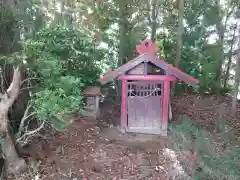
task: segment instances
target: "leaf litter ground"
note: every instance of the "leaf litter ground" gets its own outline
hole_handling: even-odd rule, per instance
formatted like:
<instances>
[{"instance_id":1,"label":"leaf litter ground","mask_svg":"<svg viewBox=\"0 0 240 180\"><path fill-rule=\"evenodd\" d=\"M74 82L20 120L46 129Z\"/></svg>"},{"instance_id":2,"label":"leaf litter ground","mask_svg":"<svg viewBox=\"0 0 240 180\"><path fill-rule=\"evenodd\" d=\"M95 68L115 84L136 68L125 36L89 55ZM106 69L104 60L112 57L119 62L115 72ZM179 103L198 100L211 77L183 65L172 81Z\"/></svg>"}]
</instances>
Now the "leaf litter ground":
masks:
<instances>
[{"instance_id":1,"label":"leaf litter ground","mask_svg":"<svg viewBox=\"0 0 240 180\"><path fill-rule=\"evenodd\" d=\"M119 106L112 103L104 103L102 107L103 116L96 122L85 118L78 117L75 121L65 132L58 133L54 133L49 137L47 142L48 148L45 159L40 162L31 163L29 171L23 175L23 179L64 180L116 180L164 180L174 176L181 171L176 164L176 158L167 148L171 149L172 145L171 141L166 138L162 138L154 136L132 135L127 134L122 135L112 126L118 124L120 114L120 110ZM218 115L215 107L217 104L213 97L198 101L196 96L189 96L172 97L173 110L175 118L181 114L187 114L194 122L203 126L212 131L215 122ZM240 114L239 106L235 116L230 116L230 100L227 98L221 98L221 103L224 102L226 106L224 116L228 124L235 129L236 132L239 132L240 126L237 120ZM36 147L41 146L41 141L32 143L33 147L33 151L38 151ZM207 106L212 108L205 110Z\"/></svg>"}]
</instances>

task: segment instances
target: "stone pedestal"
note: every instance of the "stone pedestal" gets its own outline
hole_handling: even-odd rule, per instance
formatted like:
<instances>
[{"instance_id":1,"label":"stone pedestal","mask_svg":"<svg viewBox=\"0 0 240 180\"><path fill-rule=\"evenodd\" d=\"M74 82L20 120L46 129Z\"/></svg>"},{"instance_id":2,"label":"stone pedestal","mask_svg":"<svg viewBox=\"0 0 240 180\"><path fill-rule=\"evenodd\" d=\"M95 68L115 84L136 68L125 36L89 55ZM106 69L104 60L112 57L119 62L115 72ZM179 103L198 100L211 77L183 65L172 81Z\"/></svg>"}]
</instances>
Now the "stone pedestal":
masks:
<instances>
[{"instance_id":1,"label":"stone pedestal","mask_svg":"<svg viewBox=\"0 0 240 180\"><path fill-rule=\"evenodd\" d=\"M90 117L96 119L100 114L99 103L101 94L99 86L88 86L84 91L85 102L86 104L85 108L82 112L82 115L85 116Z\"/></svg>"}]
</instances>

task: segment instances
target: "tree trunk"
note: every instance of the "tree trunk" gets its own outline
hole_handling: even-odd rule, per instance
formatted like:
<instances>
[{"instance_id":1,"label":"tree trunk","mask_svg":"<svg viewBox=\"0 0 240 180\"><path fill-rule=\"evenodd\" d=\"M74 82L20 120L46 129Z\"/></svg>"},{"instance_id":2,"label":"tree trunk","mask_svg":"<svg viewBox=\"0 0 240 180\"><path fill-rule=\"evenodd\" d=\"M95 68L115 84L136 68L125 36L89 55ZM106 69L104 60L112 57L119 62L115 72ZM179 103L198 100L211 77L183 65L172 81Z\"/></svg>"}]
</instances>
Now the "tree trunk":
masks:
<instances>
[{"instance_id":1,"label":"tree trunk","mask_svg":"<svg viewBox=\"0 0 240 180\"><path fill-rule=\"evenodd\" d=\"M119 26L119 40L120 38L119 47L119 53L118 66L121 66L123 64L126 53L126 46L127 38L126 40L127 34L127 14L126 12L128 7L127 6L127 2L125 1L120 1L119 8L120 13Z\"/></svg>"},{"instance_id":2,"label":"tree trunk","mask_svg":"<svg viewBox=\"0 0 240 180\"><path fill-rule=\"evenodd\" d=\"M230 69L232 62L232 49L231 51L230 49L229 54L228 60L226 73L224 79L224 83L223 87L226 88L227 87L227 83L230 75Z\"/></svg>"},{"instance_id":3,"label":"tree trunk","mask_svg":"<svg viewBox=\"0 0 240 180\"><path fill-rule=\"evenodd\" d=\"M2 140L2 144L1 142L2 148L3 156L5 164L5 168L8 173L13 173L16 175L24 169L27 167L25 160L20 158L19 157L15 148L15 145L12 140L11 137L8 126L9 122L8 117L8 112L11 107L16 99L18 95L20 87L21 78L21 74L19 68L15 68L13 74L12 81L6 92L1 92L0 95L0 134L3 139ZM18 3L18 0L1 0L0 3L1 7L10 11L16 8L16 4ZM13 45L18 46L18 40L20 37L20 35L19 31L15 31L13 30L15 33L15 37L10 39L9 45L10 43L13 47ZM10 29L14 29L15 27L13 26L8 28ZM8 54L12 51L8 50L10 51L8 51L4 53Z\"/></svg>"},{"instance_id":4,"label":"tree trunk","mask_svg":"<svg viewBox=\"0 0 240 180\"><path fill-rule=\"evenodd\" d=\"M151 40L154 41L156 40L156 36L157 24L157 20L158 12L156 0L151 0L153 1L147 0L147 7L149 12L148 13L148 20L151 27Z\"/></svg>"},{"instance_id":5,"label":"tree trunk","mask_svg":"<svg viewBox=\"0 0 240 180\"><path fill-rule=\"evenodd\" d=\"M178 25L177 40L176 55L176 67L179 67L181 59L181 54L182 42L184 29L183 25L184 9L184 0L180 0L178 1L179 9L179 14Z\"/></svg>"},{"instance_id":6,"label":"tree trunk","mask_svg":"<svg viewBox=\"0 0 240 180\"><path fill-rule=\"evenodd\" d=\"M119 57L117 65L118 67L122 65L124 61L126 54L126 46L127 38L126 40L127 34L127 26L128 22L127 15L127 9L128 9L127 5L127 1L123 0L121 1L119 1L119 9L120 13L119 26L119 40L120 38L119 47ZM115 82L116 87L116 91L119 96L118 95L118 99L120 102L121 83L122 82L119 81Z\"/></svg>"},{"instance_id":7,"label":"tree trunk","mask_svg":"<svg viewBox=\"0 0 240 180\"><path fill-rule=\"evenodd\" d=\"M5 166L8 174L15 174L15 175L20 173L25 170L27 166L25 160L19 157L19 156L15 148L15 146L11 137L8 131L5 135L3 142L3 148L2 146L5 162ZM6 120L7 122L7 119Z\"/></svg>"},{"instance_id":8,"label":"tree trunk","mask_svg":"<svg viewBox=\"0 0 240 180\"><path fill-rule=\"evenodd\" d=\"M218 17L215 25L217 30L217 33L219 38L220 56L219 60L218 60L215 73L216 87L215 93L216 93L218 100L220 96L220 91L222 84L221 82L222 78L222 67L224 60L224 40L226 25L228 20L230 16L233 12L234 8L233 8L227 13L226 18L224 24L223 21L223 17L221 14L221 10L220 0L215 0L217 11L217 17Z\"/></svg>"},{"instance_id":9,"label":"tree trunk","mask_svg":"<svg viewBox=\"0 0 240 180\"><path fill-rule=\"evenodd\" d=\"M67 13L65 19L66 17L67 24L72 25L73 23L74 16L73 9L75 9L75 2L74 4L73 0L67 0L66 4L68 9L66 12Z\"/></svg>"},{"instance_id":10,"label":"tree trunk","mask_svg":"<svg viewBox=\"0 0 240 180\"><path fill-rule=\"evenodd\" d=\"M176 52L176 57L175 66L178 67L179 67L181 59L181 55L182 45L184 29L183 23L184 11L184 0L178 0L178 28L177 35ZM175 91L176 82L173 82L172 84L172 88L173 90L172 92L174 95Z\"/></svg>"},{"instance_id":11,"label":"tree trunk","mask_svg":"<svg viewBox=\"0 0 240 180\"><path fill-rule=\"evenodd\" d=\"M0 132L3 136L3 140L2 149L5 160L5 167L8 173L18 174L27 167L25 160L20 158L17 153L15 146L8 130L8 122L9 124L8 115L8 111L16 99L18 95L20 87L21 79L21 74L19 68L17 68L14 70L12 82L8 89L6 93L0 95L1 100L0 105Z\"/></svg>"},{"instance_id":12,"label":"tree trunk","mask_svg":"<svg viewBox=\"0 0 240 180\"><path fill-rule=\"evenodd\" d=\"M236 33L237 27L236 25L234 28L234 31L230 47L228 58L227 68L224 81L224 87L228 86L227 85L228 77L229 79L230 70L232 62L233 47L236 37Z\"/></svg>"},{"instance_id":13,"label":"tree trunk","mask_svg":"<svg viewBox=\"0 0 240 180\"><path fill-rule=\"evenodd\" d=\"M235 82L233 92L232 107L232 112L234 115L236 111L237 99L239 91L240 79L240 41L238 45L239 47L237 48L239 48L237 52L236 68L235 75Z\"/></svg>"}]
</instances>

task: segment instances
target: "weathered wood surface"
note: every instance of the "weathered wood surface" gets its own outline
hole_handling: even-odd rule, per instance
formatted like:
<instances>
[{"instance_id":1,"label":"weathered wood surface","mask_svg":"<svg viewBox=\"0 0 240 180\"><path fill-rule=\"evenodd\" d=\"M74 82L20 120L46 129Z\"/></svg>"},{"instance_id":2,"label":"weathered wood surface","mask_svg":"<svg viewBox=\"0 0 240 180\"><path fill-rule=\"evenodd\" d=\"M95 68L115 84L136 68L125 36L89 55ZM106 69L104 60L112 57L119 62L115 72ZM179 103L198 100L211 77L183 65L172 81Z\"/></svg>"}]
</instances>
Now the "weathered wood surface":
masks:
<instances>
[{"instance_id":1,"label":"weathered wood surface","mask_svg":"<svg viewBox=\"0 0 240 180\"><path fill-rule=\"evenodd\" d=\"M127 126L129 132L135 132L153 134L160 134L161 132L161 128L162 106L162 91L161 93L162 86L161 84L157 84L144 82L130 82L128 88L128 98L127 102L128 112L128 122Z\"/></svg>"}]
</instances>

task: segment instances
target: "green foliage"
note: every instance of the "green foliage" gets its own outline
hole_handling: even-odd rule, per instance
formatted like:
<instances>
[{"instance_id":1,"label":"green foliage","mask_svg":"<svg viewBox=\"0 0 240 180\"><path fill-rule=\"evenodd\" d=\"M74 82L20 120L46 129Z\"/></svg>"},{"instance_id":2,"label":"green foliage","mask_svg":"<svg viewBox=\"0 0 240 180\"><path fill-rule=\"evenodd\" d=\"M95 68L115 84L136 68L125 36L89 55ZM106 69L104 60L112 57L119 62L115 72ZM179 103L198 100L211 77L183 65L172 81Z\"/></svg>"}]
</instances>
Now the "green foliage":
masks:
<instances>
[{"instance_id":1,"label":"green foliage","mask_svg":"<svg viewBox=\"0 0 240 180\"><path fill-rule=\"evenodd\" d=\"M18 2L16 8L12 10L14 15L15 21L19 22L18 23L19 29L21 29L21 31L22 39L26 39L34 37L39 30L44 27L47 22L47 21L46 17L44 20L44 13L40 8L42 4L43 3L39 0L24 0L26 1L22 1Z\"/></svg>"},{"instance_id":2,"label":"green foliage","mask_svg":"<svg viewBox=\"0 0 240 180\"><path fill-rule=\"evenodd\" d=\"M5 7L2 5L1 4L0 11L0 40L1 38L0 45L0 54L4 54L4 55L8 54L12 52L12 49L14 49L16 44L15 40L17 39L17 33L16 33L18 29L18 22L15 20L14 15L11 10L7 7Z\"/></svg>"},{"instance_id":3,"label":"green foliage","mask_svg":"<svg viewBox=\"0 0 240 180\"><path fill-rule=\"evenodd\" d=\"M38 32L35 38L27 40L24 44L23 51L32 74L34 74L37 79L35 92L32 97L32 103L38 119L42 121L47 119L50 120L51 124L55 129L60 131L67 127L67 123L63 121L65 115L79 110L83 105L82 99L83 97L82 91L84 87L95 84L101 72L101 67L97 63L104 57L98 46L84 31L76 30L72 28L68 28L61 26L57 26L55 27L45 28Z\"/></svg>"},{"instance_id":4,"label":"green foliage","mask_svg":"<svg viewBox=\"0 0 240 180\"><path fill-rule=\"evenodd\" d=\"M72 28L68 28L60 26L56 26L52 28L45 28L38 33L36 39L32 40L28 43L26 45L27 50L30 56L29 59L34 58L33 56L37 54L47 53L50 54L50 57L56 57L60 59L57 62L61 65L63 70L74 76L78 76L87 73L87 75L82 79L85 79L86 83L92 83L92 78L97 78L101 72L101 67L97 66L97 62L104 58L104 54L102 51L93 39L90 34L83 30L76 30ZM34 45L34 47L28 47L29 44ZM88 78L90 75L90 79ZM52 65L55 66L56 64Z\"/></svg>"},{"instance_id":5,"label":"green foliage","mask_svg":"<svg viewBox=\"0 0 240 180\"><path fill-rule=\"evenodd\" d=\"M65 129L66 131L66 129L70 124L71 123L67 121L62 119L63 118L57 118L55 115L53 118L52 116L52 121L51 126L52 128L59 132L63 132Z\"/></svg>"},{"instance_id":6,"label":"green foliage","mask_svg":"<svg viewBox=\"0 0 240 180\"><path fill-rule=\"evenodd\" d=\"M199 92L203 95L207 93L210 94L214 94L220 92L225 94L230 92L226 88L222 89L220 85L224 84L216 81L218 78L217 68L221 68L219 64L221 60L226 61L227 59L223 59L223 48L225 53L229 52L229 47L233 42L231 41L233 34L233 30L229 27L233 24L227 19L233 15L235 7L239 6L239 2L233 1L226 1L224 6L222 5L217 6L215 1L210 1L206 2L201 0L199 1L184 1L184 28L182 52L180 66L181 69L185 72L192 75L191 72L194 71L194 76L200 80ZM169 0L169 4L164 7L166 11L163 16L163 25L167 32L161 32L157 39L157 42L161 42L160 55L171 64L175 64L176 56L176 37L177 23L176 19L178 19L177 15L178 11L171 3ZM219 42L220 36L219 29L223 24L224 37L224 43ZM181 92L186 91L186 86L182 86ZM224 75L224 68L222 68L222 78Z\"/></svg>"},{"instance_id":7,"label":"green foliage","mask_svg":"<svg viewBox=\"0 0 240 180\"><path fill-rule=\"evenodd\" d=\"M5 32L5 33L9 32L13 32L17 26L16 25L16 21L13 14L11 10L4 8L6 7L1 7L0 10L0 19L1 19L0 23L1 31Z\"/></svg>"},{"instance_id":8,"label":"green foliage","mask_svg":"<svg viewBox=\"0 0 240 180\"><path fill-rule=\"evenodd\" d=\"M193 124L188 118L189 117L184 116L182 124L178 125L173 128L173 139L176 145L175 148L179 151L190 150L194 150L197 154L197 158L198 168L193 178L198 179L221 179L225 178L231 180L237 179L240 175L239 163L240 159L240 150L238 146L234 144L229 144L227 149L222 148L221 145L230 139L223 139L219 140L216 135L211 134L205 130ZM182 164L185 166L185 171L193 168L186 164ZM218 151L219 148L222 151Z\"/></svg>"},{"instance_id":9,"label":"green foliage","mask_svg":"<svg viewBox=\"0 0 240 180\"><path fill-rule=\"evenodd\" d=\"M186 32L185 36L185 40L183 44L181 60L180 65L180 69L190 75L200 80L200 85L198 89L199 93L203 95L206 94L214 94L219 88L215 79L216 75L215 71L216 67L216 63L218 63L217 59L219 59L219 53L220 47L216 45L210 45L202 47L203 51L196 48L195 42L196 42L198 37L191 36L193 33L198 34L195 32ZM160 57L162 57L166 60L171 64L175 65L176 56L173 50L175 48L175 44L171 36L166 36L163 34L160 36L158 36L157 42L160 47L159 50ZM189 87L184 84L180 84L175 88L176 93L181 93L186 91ZM223 87L220 87L220 92L224 95L230 92L231 89Z\"/></svg>"},{"instance_id":10,"label":"green foliage","mask_svg":"<svg viewBox=\"0 0 240 180\"><path fill-rule=\"evenodd\" d=\"M46 119L53 116L57 116L61 117L66 114L72 112L76 112L78 109L82 104L81 99L82 101L82 95L80 91L81 91L79 87L79 83L76 83L76 81L72 81L69 77L68 79L68 83L65 83L59 86L57 81L56 86L52 85L52 87L48 88L45 89L36 93L33 99L34 104L33 105L35 108L38 119ZM68 84L68 86L65 85Z\"/></svg>"}]
</instances>

